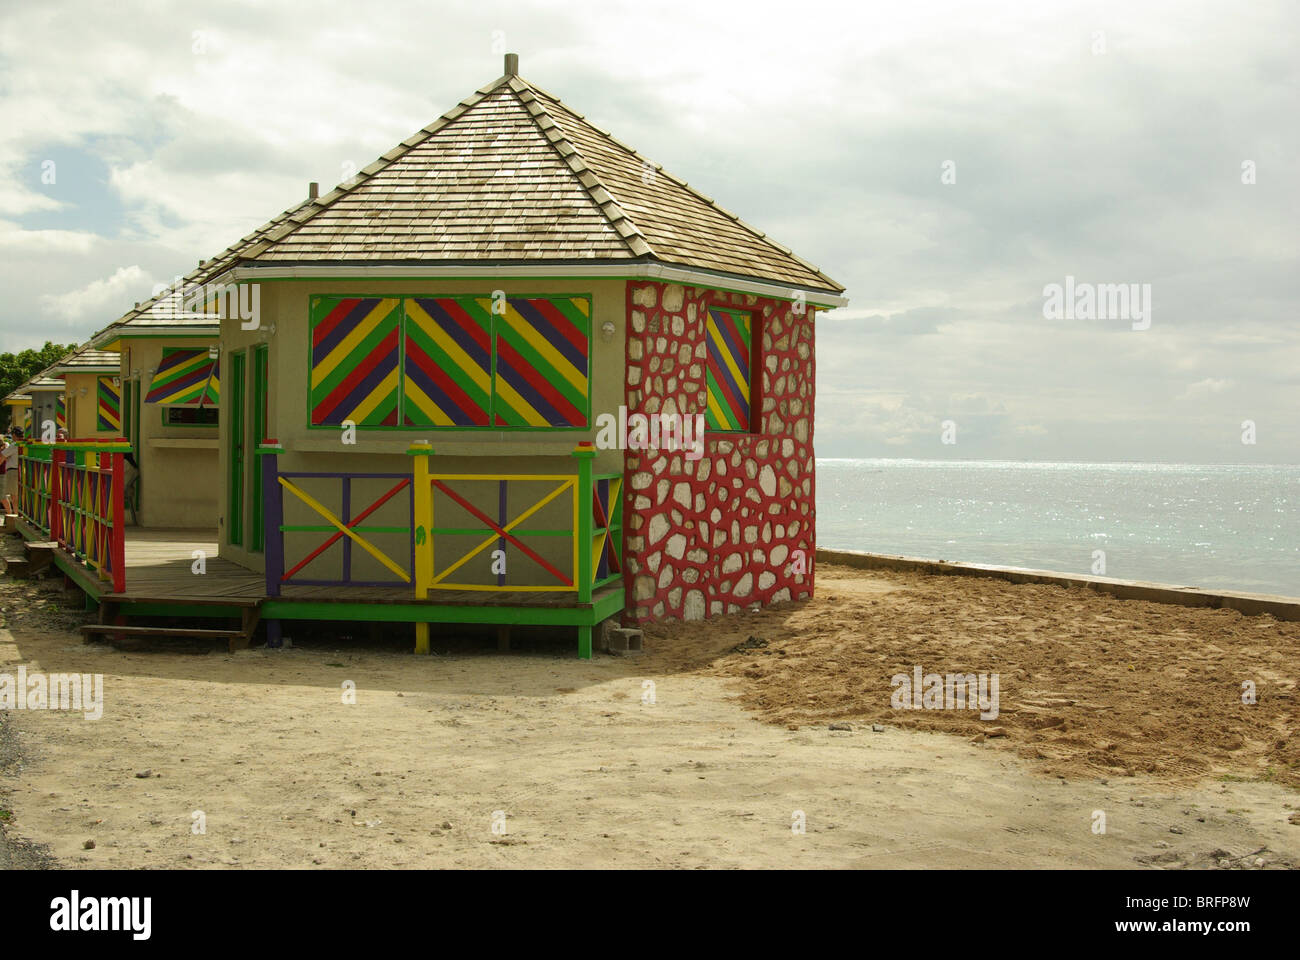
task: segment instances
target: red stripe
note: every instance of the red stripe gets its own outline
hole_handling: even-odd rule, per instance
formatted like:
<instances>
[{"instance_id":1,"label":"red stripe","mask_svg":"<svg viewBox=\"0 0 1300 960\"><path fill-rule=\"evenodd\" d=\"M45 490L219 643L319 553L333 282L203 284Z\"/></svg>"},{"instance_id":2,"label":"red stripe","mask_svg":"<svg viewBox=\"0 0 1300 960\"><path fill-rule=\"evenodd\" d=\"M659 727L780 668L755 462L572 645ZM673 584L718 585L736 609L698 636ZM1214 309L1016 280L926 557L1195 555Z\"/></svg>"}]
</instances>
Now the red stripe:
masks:
<instances>
[{"instance_id":1,"label":"red stripe","mask_svg":"<svg viewBox=\"0 0 1300 960\"><path fill-rule=\"evenodd\" d=\"M721 313L722 323L728 336L723 341L730 340L726 345L733 358L737 360L737 364L742 367L742 375L747 379L750 358L744 352L745 348L738 328L732 314L728 312ZM715 315L715 320L719 319Z\"/></svg>"},{"instance_id":2,"label":"red stripe","mask_svg":"<svg viewBox=\"0 0 1300 960\"><path fill-rule=\"evenodd\" d=\"M490 356L490 343L488 337L488 332L463 309L458 302L452 299L440 299L435 300L447 313L454 321L468 333L478 346Z\"/></svg>"},{"instance_id":3,"label":"red stripe","mask_svg":"<svg viewBox=\"0 0 1300 960\"><path fill-rule=\"evenodd\" d=\"M504 359L509 366L524 379L563 416L570 424L581 425L585 416L554 388L551 383L522 358L504 338L498 338L497 347L499 360Z\"/></svg>"},{"instance_id":4,"label":"red stripe","mask_svg":"<svg viewBox=\"0 0 1300 960\"><path fill-rule=\"evenodd\" d=\"M587 357L587 339L569 319L548 299L528 300L528 302L552 323L563 337L583 356Z\"/></svg>"},{"instance_id":5,"label":"red stripe","mask_svg":"<svg viewBox=\"0 0 1300 960\"><path fill-rule=\"evenodd\" d=\"M567 586L572 586L574 581L537 554L485 514L480 511L463 498L447 487L441 481L433 480L433 486L441 490L473 516L486 524L490 528L519 549Z\"/></svg>"},{"instance_id":6,"label":"red stripe","mask_svg":"<svg viewBox=\"0 0 1300 960\"><path fill-rule=\"evenodd\" d=\"M353 528L404 488L410 481L403 478L399 483L345 525L349 529ZM340 531L335 533L326 541L281 577L282 582L287 581L294 575L341 538L345 535Z\"/></svg>"},{"instance_id":7,"label":"red stripe","mask_svg":"<svg viewBox=\"0 0 1300 960\"><path fill-rule=\"evenodd\" d=\"M360 302L360 298L349 298L340 301L338 305L328 313L326 317L313 331L313 346L317 346L327 337L343 318L347 316L356 305Z\"/></svg>"},{"instance_id":8,"label":"red stripe","mask_svg":"<svg viewBox=\"0 0 1300 960\"><path fill-rule=\"evenodd\" d=\"M715 358L710 354L708 361L709 370L714 374L714 379L718 386L725 404L735 420L741 422L741 426L747 426L743 422L738 398L733 395L727 381L724 377Z\"/></svg>"},{"instance_id":9,"label":"red stripe","mask_svg":"<svg viewBox=\"0 0 1300 960\"><path fill-rule=\"evenodd\" d=\"M398 332L396 328L383 339L378 347L313 410L313 418L319 421L333 412L335 408L350 392L376 368L381 360L387 357L389 353L396 350Z\"/></svg>"},{"instance_id":10,"label":"red stripe","mask_svg":"<svg viewBox=\"0 0 1300 960\"><path fill-rule=\"evenodd\" d=\"M462 413L470 417L475 424L482 426L488 425L487 415L464 391L457 383L453 380L409 337L406 344L406 355L408 363L414 360L421 370L433 380L457 405Z\"/></svg>"}]
</instances>

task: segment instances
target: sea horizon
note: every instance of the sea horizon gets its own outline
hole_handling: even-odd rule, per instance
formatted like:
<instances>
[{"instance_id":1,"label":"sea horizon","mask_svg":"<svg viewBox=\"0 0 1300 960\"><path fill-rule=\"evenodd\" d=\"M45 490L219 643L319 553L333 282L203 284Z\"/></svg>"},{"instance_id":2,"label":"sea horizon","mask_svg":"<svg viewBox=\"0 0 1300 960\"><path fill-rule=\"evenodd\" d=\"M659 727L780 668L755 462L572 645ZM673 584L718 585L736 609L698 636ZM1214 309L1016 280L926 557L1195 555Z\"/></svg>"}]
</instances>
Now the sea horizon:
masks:
<instances>
[{"instance_id":1,"label":"sea horizon","mask_svg":"<svg viewBox=\"0 0 1300 960\"><path fill-rule=\"evenodd\" d=\"M1137 580L1210 589L1300 597L1300 545L1294 532L1300 529L1300 464L1181 463L1153 461L1049 461L818 457L818 546L823 547Z\"/></svg>"}]
</instances>

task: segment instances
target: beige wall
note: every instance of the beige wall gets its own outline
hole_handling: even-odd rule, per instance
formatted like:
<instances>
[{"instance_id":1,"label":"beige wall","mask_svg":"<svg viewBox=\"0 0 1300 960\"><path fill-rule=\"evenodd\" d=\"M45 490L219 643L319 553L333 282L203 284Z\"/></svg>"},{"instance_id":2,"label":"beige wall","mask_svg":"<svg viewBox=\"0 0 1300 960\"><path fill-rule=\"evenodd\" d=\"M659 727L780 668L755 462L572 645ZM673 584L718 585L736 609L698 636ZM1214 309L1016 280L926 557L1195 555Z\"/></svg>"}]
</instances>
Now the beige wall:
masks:
<instances>
[{"instance_id":1,"label":"beige wall","mask_svg":"<svg viewBox=\"0 0 1300 960\"><path fill-rule=\"evenodd\" d=\"M268 433L285 445L281 471L374 472L410 474L411 462L405 451L412 441L428 440L435 449L430 470L445 473L509 473L576 474L572 450L578 442L596 440L596 418L602 413L616 414L624 399L626 305L624 281L617 279L523 279L507 280L281 280L261 283L261 330L243 331L235 320L222 322L222 371L229 371L229 351L247 349L249 382L247 393L251 425L252 346L268 341L270 377ZM312 295L486 295L497 288L509 295L586 294L592 296L592 428L585 431L460 431L423 428L371 430L357 429L355 446L344 445L340 428L308 428L309 302ZM227 500L222 497L221 555L256 570L264 569L261 554L227 543ZM407 525L409 519L403 493L365 521L383 526ZM223 382L219 476L228 477L230 382ZM527 542L566 571L571 547L561 537ZM288 567L329 534L289 534L285 557ZM573 517L555 502L527 522L542 528L569 528ZM391 579L393 575L354 546L352 576ZM530 483L511 489L507 513L512 516L539 497L544 486ZM395 482L363 481L354 488L354 512L367 505ZM285 524L324 522L295 498L286 495ZM339 483L319 481L309 491L333 512L339 509ZM623 473L622 451L601 450L594 461L596 473ZM409 552L409 542L396 535L380 535L376 545L395 555ZM484 551L464 573L466 582L478 582L488 571L489 555ZM474 504L496 503L496 485L483 483L470 492ZM338 574L337 562L324 561L312 566L312 574L326 580ZM478 541L466 537L446 545L446 555L463 553ZM479 522L453 516L448 506L438 524L477 526ZM252 469L245 470L245 515L251 517ZM606 320L614 323L615 335L607 342L599 331ZM511 583L523 579L514 574L532 573L522 566L512 569ZM251 520L245 519L246 534L251 534ZM549 582L544 573L535 582Z\"/></svg>"},{"instance_id":2,"label":"beige wall","mask_svg":"<svg viewBox=\"0 0 1300 960\"><path fill-rule=\"evenodd\" d=\"M214 342L209 338L175 338L124 339L121 343L121 366L123 382L134 376L141 382L139 445L142 495L139 524L146 527L214 528L217 522L217 505L221 490L217 466L218 429L213 427L168 427L163 425L163 407L142 402L148 392L152 373L161 361L163 348L207 346Z\"/></svg>"}]
</instances>

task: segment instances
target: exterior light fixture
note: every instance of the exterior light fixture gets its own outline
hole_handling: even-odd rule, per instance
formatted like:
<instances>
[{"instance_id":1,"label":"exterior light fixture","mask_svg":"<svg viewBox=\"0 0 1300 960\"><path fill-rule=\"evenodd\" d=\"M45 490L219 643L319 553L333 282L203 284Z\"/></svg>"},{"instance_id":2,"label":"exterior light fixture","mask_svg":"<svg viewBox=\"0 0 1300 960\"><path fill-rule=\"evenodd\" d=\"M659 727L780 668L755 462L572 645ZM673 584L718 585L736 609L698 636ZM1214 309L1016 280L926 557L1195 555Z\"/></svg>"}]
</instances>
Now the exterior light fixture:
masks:
<instances>
[{"instance_id":1,"label":"exterior light fixture","mask_svg":"<svg viewBox=\"0 0 1300 960\"><path fill-rule=\"evenodd\" d=\"M615 325L612 321L606 320L601 327L601 332L603 340L608 341L612 340L616 329Z\"/></svg>"}]
</instances>

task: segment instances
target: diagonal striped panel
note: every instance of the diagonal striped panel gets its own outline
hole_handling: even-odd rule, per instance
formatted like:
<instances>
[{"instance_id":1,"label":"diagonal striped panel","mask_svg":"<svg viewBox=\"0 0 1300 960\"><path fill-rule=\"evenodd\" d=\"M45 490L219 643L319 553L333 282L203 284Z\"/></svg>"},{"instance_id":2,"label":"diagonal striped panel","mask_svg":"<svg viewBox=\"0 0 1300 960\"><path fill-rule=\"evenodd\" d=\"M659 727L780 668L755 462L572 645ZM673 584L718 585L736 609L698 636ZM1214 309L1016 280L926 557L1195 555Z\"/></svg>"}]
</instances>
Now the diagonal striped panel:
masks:
<instances>
[{"instance_id":1,"label":"diagonal striped panel","mask_svg":"<svg viewBox=\"0 0 1300 960\"><path fill-rule=\"evenodd\" d=\"M56 429L66 429L66 399L65 394L59 393L56 399Z\"/></svg>"},{"instance_id":2,"label":"diagonal striped panel","mask_svg":"<svg viewBox=\"0 0 1300 960\"><path fill-rule=\"evenodd\" d=\"M397 426L399 390L399 328L403 302L397 298L316 297L311 302L311 351L310 396L312 425L338 425L349 419L361 426Z\"/></svg>"},{"instance_id":3,"label":"diagonal striped panel","mask_svg":"<svg viewBox=\"0 0 1300 960\"><path fill-rule=\"evenodd\" d=\"M706 424L710 429L728 431L745 431L750 429L751 315L744 311L714 307L708 310L706 335L708 347Z\"/></svg>"},{"instance_id":4,"label":"diagonal striped panel","mask_svg":"<svg viewBox=\"0 0 1300 960\"><path fill-rule=\"evenodd\" d=\"M120 433L121 429L120 394L119 388L115 385L113 377L97 377L97 410L96 427L97 431L112 431Z\"/></svg>"},{"instance_id":5,"label":"diagonal striped panel","mask_svg":"<svg viewBox=\"0 0 1300 960\"><path fill-rule=\"evenodd\" d=\"M495 317L494 340L496 359L493 414L495 425L517 427L579 427L588 426L590 330L590 300L585 297L546 297L538 298L508 298L505 315Z\"/></svg>"},{"instance_id":6,"label":"diagonal striped panel","mask_svg":"<svg viewBox=\"0 0 1300 960\"><path fill-rule=\"evenodd\" d=\"M208 346L193 348L164 347L161 362L151 381L151 388L145 399L145 403L154 404L198 406L214 406L219 404L219 380L217 359L210 356Z\"/></svg>"},{"instance_id":7,"label":"diagonal striped panel","mask_svg":"<svg viewBox=\"0 0 1300 960\"><path fill-rule=\"evenodd\" d=\"M403 392L403 421L406 426L488 427L491 396L491 310L475 298L412 298L405 301Z\"/></svg>"}]
</instances>

